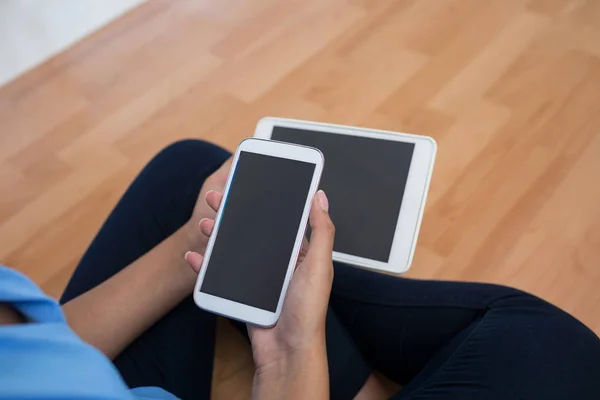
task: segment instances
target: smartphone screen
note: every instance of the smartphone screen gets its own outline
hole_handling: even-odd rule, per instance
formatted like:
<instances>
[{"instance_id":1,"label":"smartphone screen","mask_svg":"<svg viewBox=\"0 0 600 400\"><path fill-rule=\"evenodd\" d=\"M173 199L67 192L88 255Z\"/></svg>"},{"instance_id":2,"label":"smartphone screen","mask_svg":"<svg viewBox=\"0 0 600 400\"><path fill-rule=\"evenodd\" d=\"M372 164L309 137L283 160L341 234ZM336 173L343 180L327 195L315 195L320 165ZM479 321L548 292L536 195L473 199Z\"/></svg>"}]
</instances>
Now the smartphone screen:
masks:
<instances>
[{"instance_id":1,"label":"smartphone screen","mask_svg":"<svg viewBox=\"0 0 600 400\"><path fill-rule=\"evenodd\" d=\"M241 151L227 196L224 200L224 208L204 278L199 290L208 294L272 312L276 311L306 202L315 168L315 164L266 155Z\"/></svg>"}]
</instances>

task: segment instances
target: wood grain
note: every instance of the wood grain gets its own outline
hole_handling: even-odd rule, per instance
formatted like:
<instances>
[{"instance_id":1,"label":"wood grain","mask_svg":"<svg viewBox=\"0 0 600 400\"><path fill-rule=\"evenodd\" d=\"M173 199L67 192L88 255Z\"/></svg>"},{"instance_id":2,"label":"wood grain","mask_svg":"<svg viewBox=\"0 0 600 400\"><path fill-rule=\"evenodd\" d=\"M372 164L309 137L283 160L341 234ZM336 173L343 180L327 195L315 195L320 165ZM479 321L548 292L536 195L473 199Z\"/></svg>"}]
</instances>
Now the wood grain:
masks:
<instances>
[{"instance_id":1,"label":"wood grain","mask_svg":"<svg viewBox=\"0 0 600 400\"><path fill-rule=\"evenodd\" d=\"M28 274L53 296L58 296L90 240L129 182L154 153L167 144L183 137L203 137L233 150L242 138L252 135L257 120L266 115L308 119L431 135L439 142L439 153L417 252L409 277L495 282L525 289L559 305L600 334L600 61L600 7L595 0L295 0L149 1L96 33L0 89L0 260ZM253 363L246 342L224 323L220 323L214 377L214 398L247 398Z\"/></svg>"}]
</instances>

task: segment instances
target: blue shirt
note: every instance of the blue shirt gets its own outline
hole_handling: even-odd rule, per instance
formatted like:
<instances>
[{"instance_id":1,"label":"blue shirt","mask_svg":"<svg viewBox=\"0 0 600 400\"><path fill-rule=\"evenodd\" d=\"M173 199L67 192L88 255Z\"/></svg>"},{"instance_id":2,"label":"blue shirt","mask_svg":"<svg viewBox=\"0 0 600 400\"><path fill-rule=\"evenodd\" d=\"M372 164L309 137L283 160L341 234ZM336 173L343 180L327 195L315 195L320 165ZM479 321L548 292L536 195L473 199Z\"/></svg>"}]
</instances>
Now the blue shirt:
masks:
<instances>
[{"instance_id":1,"label":"blue shirt","mask_svg":"<svg viewBox=\"0 0 600 400\"><path fill-rule=\"evenodd\" d=\"M20 273L0 265L0 303L9 303L28 319L28 323L13 325L0 325L0 399L9 399L137 399L172 400L177 398L163 389L153 387L129 389L111 362L98 350L82 341L69 327L58 303L44 294L33 282Z\"/></svg>"}]
</instances>

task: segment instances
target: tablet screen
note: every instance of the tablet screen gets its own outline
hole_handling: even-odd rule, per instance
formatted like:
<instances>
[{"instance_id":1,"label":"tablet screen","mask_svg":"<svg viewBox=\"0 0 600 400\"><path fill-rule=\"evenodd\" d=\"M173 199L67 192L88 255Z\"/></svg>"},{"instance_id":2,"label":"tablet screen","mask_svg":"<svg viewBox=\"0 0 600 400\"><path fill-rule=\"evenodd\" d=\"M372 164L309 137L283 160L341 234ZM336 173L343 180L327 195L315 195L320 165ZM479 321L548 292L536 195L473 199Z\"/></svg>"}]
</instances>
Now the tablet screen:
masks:
<instances>
[{"instance_id":1,"label":"tablet screen","mask_svg":"<svg viewBox=\"0 0 600 400\"><path fill-rule=\"evenodd\" d=\"M377 139L275 126L271 138L276 140L315 147L324 152L325 164L320 186L327 194L330 204L330 215L336 227L334 251L384 262L389 262L392 245L414 149L413 143Z\"/></svg>"}]
</instances>

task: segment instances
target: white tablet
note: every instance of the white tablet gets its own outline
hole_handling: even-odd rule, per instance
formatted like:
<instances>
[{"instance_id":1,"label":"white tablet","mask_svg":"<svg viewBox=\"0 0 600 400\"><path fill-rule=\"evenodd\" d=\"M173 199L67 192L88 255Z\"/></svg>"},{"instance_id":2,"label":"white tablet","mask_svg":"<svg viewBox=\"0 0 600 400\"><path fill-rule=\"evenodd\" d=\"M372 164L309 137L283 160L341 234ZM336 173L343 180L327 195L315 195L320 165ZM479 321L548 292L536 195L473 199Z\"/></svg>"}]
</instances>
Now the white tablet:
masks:
<instances>
[{"instance_id":1,"label":"white tablet","mask_svg":"<svg viewBox=\"0 0 600 400\"><path fill-rule=\"evenodd\" d=\"M325 164L320 186L326 193L330 202L330 215L336 227L336 236L333 256L334 260L355 266L402 274L408 270L412 262L433 168L437 146L435 141L430 137L386 131L296 120L266 117L260 120L256 128L255 137L305 145L317 148L324 154Z\"/></svg>"}]
</instances>

